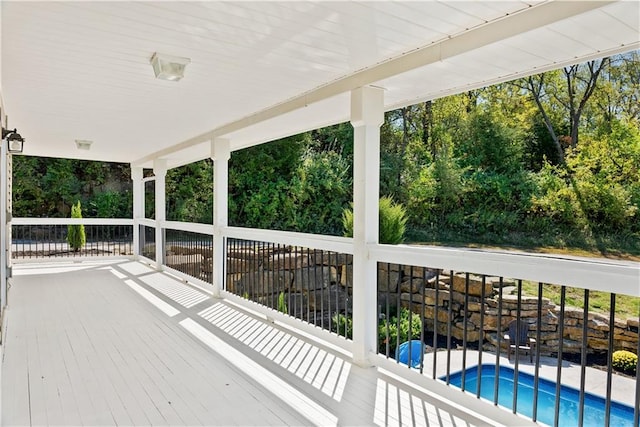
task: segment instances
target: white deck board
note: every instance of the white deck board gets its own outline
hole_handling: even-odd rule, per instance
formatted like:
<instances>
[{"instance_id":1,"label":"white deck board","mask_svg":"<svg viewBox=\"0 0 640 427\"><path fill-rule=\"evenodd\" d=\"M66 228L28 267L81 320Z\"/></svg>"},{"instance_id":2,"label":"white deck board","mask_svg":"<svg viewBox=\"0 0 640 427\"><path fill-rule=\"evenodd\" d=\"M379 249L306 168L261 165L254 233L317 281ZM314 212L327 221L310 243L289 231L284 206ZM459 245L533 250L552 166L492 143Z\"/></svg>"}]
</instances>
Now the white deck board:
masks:
<instances>
[{"instance_id":1,"label":"white deck board","mask_svg":"<svg viewBox=\"0 0 640 427\"><path fill-rule=\"evenodd\" d=\"M440 402L434 401L409 384L383 375L375 368L363 369L353 365L344 355L320 343L311 342L291 331L254 317L249 313L135 262L119 261L109 265L68 264L68 269L27 266L22 275L19 265L12 282L2 365L2 425L261 425L469 425L465 421L447 412ZM128 285L127 280L145 290L142 294Z\"/></svg>"}]
</instances>

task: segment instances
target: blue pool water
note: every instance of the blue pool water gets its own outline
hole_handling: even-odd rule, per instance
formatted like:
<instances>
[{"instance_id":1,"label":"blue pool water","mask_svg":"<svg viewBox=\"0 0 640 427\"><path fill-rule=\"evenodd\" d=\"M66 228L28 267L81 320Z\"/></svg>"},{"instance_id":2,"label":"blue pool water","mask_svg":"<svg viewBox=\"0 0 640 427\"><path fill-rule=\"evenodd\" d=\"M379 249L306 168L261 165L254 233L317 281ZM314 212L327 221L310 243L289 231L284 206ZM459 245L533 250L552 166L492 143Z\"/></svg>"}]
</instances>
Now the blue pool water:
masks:
<instances>
[{"instance_id":1,"label":"blue pool water","mask_svg":"<svg viewBox=\"0 0 640 427\"><path fill-rule=\"evenodd\" d=\"M562 385L560 395L559 426L577 426L579 417L579 390ZM556 383L543 379L539 379L537 416L538 421L552 426L554 419ZM518 376L518 389L517 412L531 418L533 414L533 396L534 376L520 372ZM585 401L583 426L605 426L605 399L585 392ZM498 403L502 406L511 409L513 404L513 384L514 370L506 367L501 366L499 372L499 390ZM634 412L633 408L616 402L611 402L610 425L618 427L633 427ZM493 402L494 396L495 372L495 365L482 365L481 380L481 396ZM477 366L465 370L465 390L476 394L477 386ZM458 372L450 376L450 384L461 388L462 380L462 372Z\"/></svg>"}]
</instances>

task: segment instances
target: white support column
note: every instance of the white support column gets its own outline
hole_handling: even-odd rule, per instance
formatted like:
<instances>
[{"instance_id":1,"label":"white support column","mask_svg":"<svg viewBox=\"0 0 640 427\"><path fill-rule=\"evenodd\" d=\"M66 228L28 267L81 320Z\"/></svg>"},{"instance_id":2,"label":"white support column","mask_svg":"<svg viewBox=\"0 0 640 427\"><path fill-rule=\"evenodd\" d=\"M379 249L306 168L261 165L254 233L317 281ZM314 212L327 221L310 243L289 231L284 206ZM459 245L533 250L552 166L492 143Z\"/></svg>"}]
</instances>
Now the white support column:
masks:
<instances>
[{"instance_id":1,"label":"white support column","mask_svg":"<svg viewBox=\"0 0 640 427\"><path fill-rule=\"evenodd\" d=\"M9 253L8 242L8 227L11 225L8 217L8 175L9 171L8 164L8 154L6 142L3 139L0 143L1 148L0 151L0 314L7 304L7 287L8 273L7 275Z\"/></svg>"},{"instance_id":2,"label":"white support column","mask_svg":"<svg viewBox=\"0 0 640 427\"><path fill-rule=\"evenodd\" d=\"M145 196L144 192L143 173L143 168L139 167L131 167L132 190L133 204L133 210L132 214L133 222L133 253L137 258L140 254L140 230L139 219L144 218L144 200Z\"/></svg>"},{"instance_id":3,"label":"white support column","mask_svg":"<svg viewBox=\"0 0 640 427\"><path fill-rule=\"evenodd\" d=\"M223 230L228 226L228 165L231 153L230 148L230 143L229 139L217 138L212 141L211 150L211 157L214 161L213 204L213 219L214 233L213 242L214 246L213 255L213 281L214 295L218 296L224 287L225 279L225 254Z\"/></svg>"},{"instance_id":4,"label":"white support column","mask_svg":"<svg viewBox=\"0 0 640 427\"><path fill-rule=\"evenodd\" d=\"M163 228L166 217L166 203L165 180L167 169L167 162L163 159L156 159L153 165L153 169L155 177L155 215L156 227L155 231L156 265L157 269L162 269L164 264L164 233Z\"/></svg>"},{"instance_id":5,"label":"white support column","mask_svg":"<svg viewBox=\"0 0 640 427\"><path fill-rule=\"evenodd\" d=\"M353 249L353 362L361 366L371 366L370 354L375 353L377 346L377 263L369 258L368 244L378 244L379 227L380 127L384 120L383 88L363 87L351 91L351 122L354 128L353 200L354 204Z\"/></svg>"}]
</instances>

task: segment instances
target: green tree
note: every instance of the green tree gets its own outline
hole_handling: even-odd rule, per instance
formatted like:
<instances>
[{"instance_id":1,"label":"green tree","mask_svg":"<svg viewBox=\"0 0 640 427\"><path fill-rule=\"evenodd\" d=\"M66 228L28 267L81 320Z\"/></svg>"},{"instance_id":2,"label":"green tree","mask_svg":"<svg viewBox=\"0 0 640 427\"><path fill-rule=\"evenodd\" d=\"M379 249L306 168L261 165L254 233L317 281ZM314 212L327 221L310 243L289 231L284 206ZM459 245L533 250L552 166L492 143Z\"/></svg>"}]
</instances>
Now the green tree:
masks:
<instances>
[{"instance_id":1,"label":"green tree","mask_svg":"<svg viewBox=\"0 0 640 427\"><path fill-rule=\"evenodd\" d=\"M301 161L291 180L289 195L289 202L292 207L287 229L302 232L340 235L342 226L342 212L352 198L352 186L350 170L350 164L340 155L334 151L315 152L309 151L302 156Z\"/></svg>"},{"instance_id":2,"label":"green tree","mask_svg":"<svg viewBox=\"0 0 640 427\"><path fill-rule=\"evenodd\" d=\"M70 247L74 252L78 252L86 243L86 238L84 225L80 224L73 224L68 226L67 237L67 241ZM76 201L78 202L71 207L71 218L82 218L82 213L80 201Z\"/></svg>"}]
</instances>

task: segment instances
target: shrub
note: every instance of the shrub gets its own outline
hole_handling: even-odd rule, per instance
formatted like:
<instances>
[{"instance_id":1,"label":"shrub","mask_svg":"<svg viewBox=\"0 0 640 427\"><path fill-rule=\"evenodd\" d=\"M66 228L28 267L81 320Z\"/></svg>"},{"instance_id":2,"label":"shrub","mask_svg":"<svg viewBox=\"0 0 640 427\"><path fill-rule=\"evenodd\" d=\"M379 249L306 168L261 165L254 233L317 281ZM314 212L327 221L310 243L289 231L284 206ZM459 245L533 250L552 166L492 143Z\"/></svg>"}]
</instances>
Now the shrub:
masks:
<instances>
[{"instance_id":1,"label":"shrub","mask_svg":"<svg viewBox=\"0 0 640 427\"><path fill-rule=\"evenodd\" d=\"M353 321L351 317L348 317L343 314L337 313L333 315L332 320L331 330L341 336L343 336L348 339L353 339Z\"/></svg>"},{"instance_id":2,"label":"shrub","mask_svg":"<svg viewBox=\"0 0 640 427\"><path fill-rule=\"evenodd\" d=\"M400 311L399 320L397 316L391 316L389 320L383 319L379 322L378 333L379 353L386 354L388 343L389 355L395 354L396 346L410 339L419 339L421 334L422 323L419 315L411 312L403 307Z\"/></svg>"},{"instance_id":3,"label":"shrub","mask_svg":"<svg viewBox=\"0 0 640 427\"><path fill-rule=\"evenodd\" d=\"M460 167L446 150L435 158L434 162L421 170L415 180L408 184L408 206L412 214L411 222L417 225L427 225L440 222L448 213L460 210L465 188L464 176L466 169Z\"/></svg>"},{"instance_id":4,"label":"shrub","mask_svg":"<svg viewBox=\"0 0 640 427\"><path fill-rule=\"evenodd\" d=\"M398 244L403 242L406 229L407 217L405 208L400 203L395 203L391 197L384 197L379 200L379 242L383 244ZM343 210L343 219L344 235L347 237L353 237L353 208Z\"/></svg>"},{"instance_id":5,"label":"shrub","mask_svg":"<svg viewBox=\"0 0 640 427\"><path fill-rule=\"evenodd\" d=\"M86 243L86 238L84 225L80 224L81 225L69 225L67 235L67 241L71 249L75 252L79 251ZM76 201L78 202L72 206L71 211L71 218L82 218L82 213L80 201Z\"/></svg>"},{"instance_id":6,"label":"shrub","mask_svg":"<svg viewBox=\"0 0 640 427\"><path fill-rule=\"evenodd\" d=\"M632 352L625 350L618 350L613 353L612 358L612 364L613 368L617 370L635 376L638 362L638 356Z\"/></svg>"},{"instance_id":7,"label":"shrub","mask_svg":"<svg viewBox=\"0 0 640 427\"><path fill-rule=\"evenodd\" d=\"M285 297L285 293L284 292L280 292L278 299L277 308L279 312L286 314L288 314L288 308Z\"/></svg>"}]
</instances>

